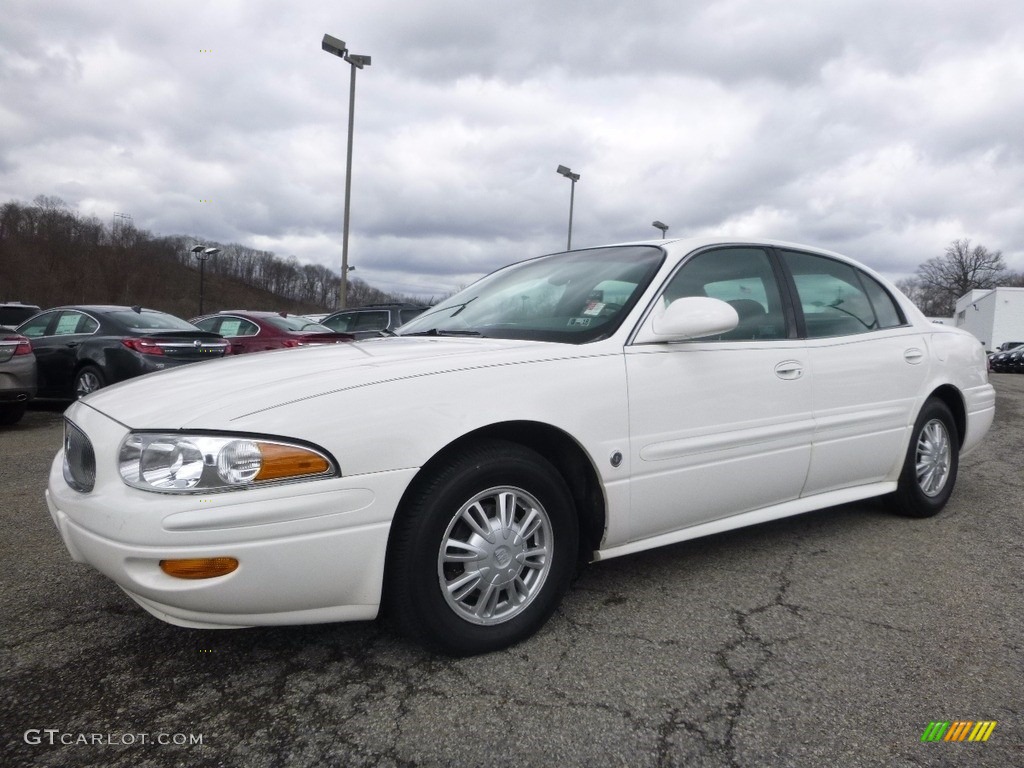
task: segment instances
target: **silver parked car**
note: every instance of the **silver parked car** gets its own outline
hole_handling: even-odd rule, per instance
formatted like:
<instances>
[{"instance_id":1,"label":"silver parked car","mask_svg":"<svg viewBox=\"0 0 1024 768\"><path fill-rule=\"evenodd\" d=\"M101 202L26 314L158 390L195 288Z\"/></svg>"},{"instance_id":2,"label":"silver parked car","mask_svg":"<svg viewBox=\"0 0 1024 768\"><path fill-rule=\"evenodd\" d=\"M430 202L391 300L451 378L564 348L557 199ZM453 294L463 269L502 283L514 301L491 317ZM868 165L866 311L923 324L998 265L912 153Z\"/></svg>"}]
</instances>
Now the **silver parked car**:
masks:
<instances>
[{"instance_id":1,"label":"silver parked car","mask_svg":"<svg viewBox=\"0 0 1024 768\"><path fill-rule=\"evenodd\" d=\"M35 357L29 339L17 333L12 329L0 325L0 427L16 424L25 413L27 402L35 396L37 374Z\"/></svg>"}]
</instances>

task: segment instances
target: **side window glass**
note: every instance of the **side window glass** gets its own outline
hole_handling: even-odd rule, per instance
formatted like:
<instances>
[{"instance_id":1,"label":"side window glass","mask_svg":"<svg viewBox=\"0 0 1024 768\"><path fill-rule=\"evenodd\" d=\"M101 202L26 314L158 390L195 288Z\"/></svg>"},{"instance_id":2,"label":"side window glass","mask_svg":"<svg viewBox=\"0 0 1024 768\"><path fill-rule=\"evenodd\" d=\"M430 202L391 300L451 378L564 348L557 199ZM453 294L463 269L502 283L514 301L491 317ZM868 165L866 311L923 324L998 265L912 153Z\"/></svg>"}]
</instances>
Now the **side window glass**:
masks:
<instances>
[{"instance_id":1,"label":"side window glass","mask_svg":"<svg viewBox=\"0 0 1024 768\"><path fill-rule=\"evenodd\" d=\"M242 322L240 318L221 318L219 332L222 336L230 338L241 336L240 329Z\"/></svg>"},{"instance_id":2,"label":"side window glass","mask_svg":"<svg viewBox=\"0 0 1024 768\"><path fill-rule=\"evenodd\" d=\"M81 314L76 333L86 334L93 333L99 328L99 323L93 318L87 315L82 315Z\"/></svg>"},{"instance_id":3,"label":"side window glass","mask_svg":"<svg viewBox=\"0 0 1024 768\"><path fill-rule=\"evenodd\" d=\"M75 334L80 332L78 329L84 316L77 312L65 311L59 317L55 328L53 334L58 336Z\"/></svg>"},{"instance_id":4,"label":"side window glass","mask_svg":"<svg viewBox=\"0 0 1024 768\"><path fill-rule=\"evenodd\" d=\"M886 289L873 278L864 273L860 273L861 280L873 305L878 321L879 328L890 328L904 325L906 321L899 307Z\"/></svg>"},{"instance_id":5,"label":"side window glass","mask_svg":"<svg viewBox=\"0 0 1024 768\"><path fill-rule=\"evenodd\" d=\"M735 329L723 335L705 340L770 340L787 338L786 325L779 289L769 258L763 250L752 248L728 248L701 253L689 260L672 279L666 288L663 297L666 303L685 297L709 297L719 299L732 305L739 316L739 324Z\"/></svg>"},{"instance_id":6,"label":"side window glass","mask_svg":"<svg viewBox=\"0 0 1024 768\"><path fill-rule=\"evenodd\" d=\"M374 311L358 313L354 330L359 331L367 331L380 330L386 328L389 320L389 316L387 311Z\"/></svg>"},{"instance_id":7,"label":"side window glass","mask_svg":"<svg viewBox=\"0 0 1024 768\"><path fill-rule=\"evenodd\" d=\"M54 315L53 313L44 313L33 318L22 325L18 329L19 333L29 338L39 338L45 335L46 330Z\"/></svg>"},{"instance_id":8,"label":"side window glass","mask_svg":"<svg viewBox=\"0 0 1024 768\"><path fill-rule=\"evenodd\" d=\"M870 301L854 268L846 264L826 257L795 252L783 251L782 255L793 276L805 321L808 339L857 334L875 330L879 327Z\"/></svg>"},{"instance_id":9,"label":"side window glass","mask_svg":"<svg viewBox=\"0 0 1024 768\"><path fill-rule=\"evenodd\" d=\"M346 313L328 319L324 324L332 330L338 332L347 332L353 329L350 327L353 325L354 313Z\"/></svg>"},{"instance_id":10,"label":"side window glass","mask_svg":"<svg viewBox=\"0 0 1024 768\"><path fill-rule=\"evenodd\" d=\"M413 319L425 310L420 309L404 309L400 311L400 322L403 324Z\"/></svg>"},{"instance_id":11,"label":"side window glass","mask_svg":"<svg viewBox=\"0 0 1024 768\"><path fill-rule=\"evenodd\" d=\"M250 337L258 335L259 327L254 323L244 319L240 321L239 331L238 335Z\"/></svg>"}]
</instances>

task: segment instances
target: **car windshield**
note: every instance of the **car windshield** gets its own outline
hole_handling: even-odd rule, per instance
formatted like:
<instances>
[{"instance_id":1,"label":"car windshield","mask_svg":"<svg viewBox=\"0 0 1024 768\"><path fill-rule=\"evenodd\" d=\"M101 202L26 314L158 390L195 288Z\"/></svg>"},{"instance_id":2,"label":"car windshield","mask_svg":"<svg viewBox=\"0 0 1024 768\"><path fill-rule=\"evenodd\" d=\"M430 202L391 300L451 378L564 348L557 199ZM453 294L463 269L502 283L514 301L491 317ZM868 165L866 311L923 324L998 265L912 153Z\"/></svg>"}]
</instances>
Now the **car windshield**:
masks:
<instances>
[{"instance_id":1,"label":"car windshield","mask_svg":"<svg viewBox=\"0 0 1024 768\"><path fill-rule=\"evenodd\" d=\"M514 264L489 275L402 326L400 335L466 335L573 343L584 343L606 337L615 331L653 278L664 258L663 250L654 246L616 246L559 253Z\"/></svg>"},{"instance_id":2,"label":"car windshield","mask_svg":"<svg viewBox=\"0 0 1024 768\"><path fill-rule=\"evenodd\" d=\"M199 330L196 326L175 316L152 310L142 309L140 313L127 309L104 313L109 317L133 331L143 332L148 331L195 331Z\"/></svg>"},{"instance_id":3,"label":"car windshield","mask_svg":"<svg viewBox=\"0 0 1024 768\"><path fill-rule=\"evenodd\" d=\"M262 318L268 323L279 329L291 332L332 332L331 329L318 323L301 316L285 316L275 315Z\"/></svg>"}]
</instances>

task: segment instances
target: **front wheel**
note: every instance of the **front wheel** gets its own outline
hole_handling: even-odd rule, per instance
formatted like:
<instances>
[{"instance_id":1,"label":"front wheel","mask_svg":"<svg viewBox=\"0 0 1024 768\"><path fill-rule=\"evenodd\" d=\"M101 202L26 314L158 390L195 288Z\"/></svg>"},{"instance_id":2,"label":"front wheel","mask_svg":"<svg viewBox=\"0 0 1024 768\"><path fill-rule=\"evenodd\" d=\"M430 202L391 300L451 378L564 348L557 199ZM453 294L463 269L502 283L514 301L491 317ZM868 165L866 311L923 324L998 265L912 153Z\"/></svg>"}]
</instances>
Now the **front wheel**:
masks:
<instances>
[{"instance_id":1,"label":"front wheel","mask_svg":"<svg viewBox=\"0 0 1024 768\"><path fill-rule=\"evenodd\" d=\"M896 492L892 496L893 507L896 512L909 517L926 518L938 514L948 502L955 484L958 468L959 440L957 429L951 412L946 404L936 398L927 400L916 421Z\"/></svg>"},{"instance_id":2,"label":"front wheel","mask_svg":"<svg viewBox=\"0 0 1024 768\"><path fill-rule=\"evenodd\" d=\"M537 453L517 444L503 441L477 442L440 464L413 491L395 521L388 565L388 609L402 631L449 654L466 655L499 650L532 635L546 622L567 589L577 561L578 523L574 502L564 482L553 466Z\"/></svg>"}]
</instances>

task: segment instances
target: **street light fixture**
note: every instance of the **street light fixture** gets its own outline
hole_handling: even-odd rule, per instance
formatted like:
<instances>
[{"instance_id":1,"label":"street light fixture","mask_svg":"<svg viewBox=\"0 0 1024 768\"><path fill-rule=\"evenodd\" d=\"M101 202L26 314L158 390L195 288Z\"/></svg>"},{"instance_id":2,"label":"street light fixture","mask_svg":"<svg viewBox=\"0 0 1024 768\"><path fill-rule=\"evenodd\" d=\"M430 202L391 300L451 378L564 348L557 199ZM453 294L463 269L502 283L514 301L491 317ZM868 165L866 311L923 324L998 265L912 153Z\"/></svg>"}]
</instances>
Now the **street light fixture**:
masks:
<instances>
[{"instance_id":1,"label":"street light fixture","mask_svg":"<svg viewBox=\"0 0 1024 768\"><path fill-rule=\"evenodd\" d=\"M371 65L371 57L367 55L358 55L350 53L345 42L325 33L322 42L322 50L343 59L351 65L348 130L344 206L341 281L339 292L339 309L345 309L347 304L348 266L348 245L349 235L353 137L356 70Z\"/></svg>"},{"instance_id":2,"label":"street light fixture","mask_svg":"<svg viewBox=\"0 0 1024 768\"><path fill-rule=\"evenodd\" d=\"M669 228L667 224L662 223L661 221L656 220L652 222L652 226L662 231L662 239L666 239L665 238L666 233Z\"/></svg>"},{"instance_id":3,"label":"street light fixture","mask_svg":"<svg viewBox=\"0 0 1024 768\"><path fill-rule=\"evenodd\" d=\"M559 165L556 170L556 172L571 180L571 185L570 206L567 245L567 250L571 250L572 226L573 218L574 196L575 183L579 180L581 174L573 173L567 166Z\"/></svg>"},{"instance_id":4,"label":"street light fixture","mask_svg":"<svg viewBox=\"0 0 1024 768\"><path fill-rule=\"evenodd\" d=\"M199 314L202 315L204 311L204 292L205 270L205 264L208 259L220 252L220 249L212 247L207 247L203 245L197 245L189 250L200 262L200 286L199 309Z\"/></svg>"}]
</instances>

